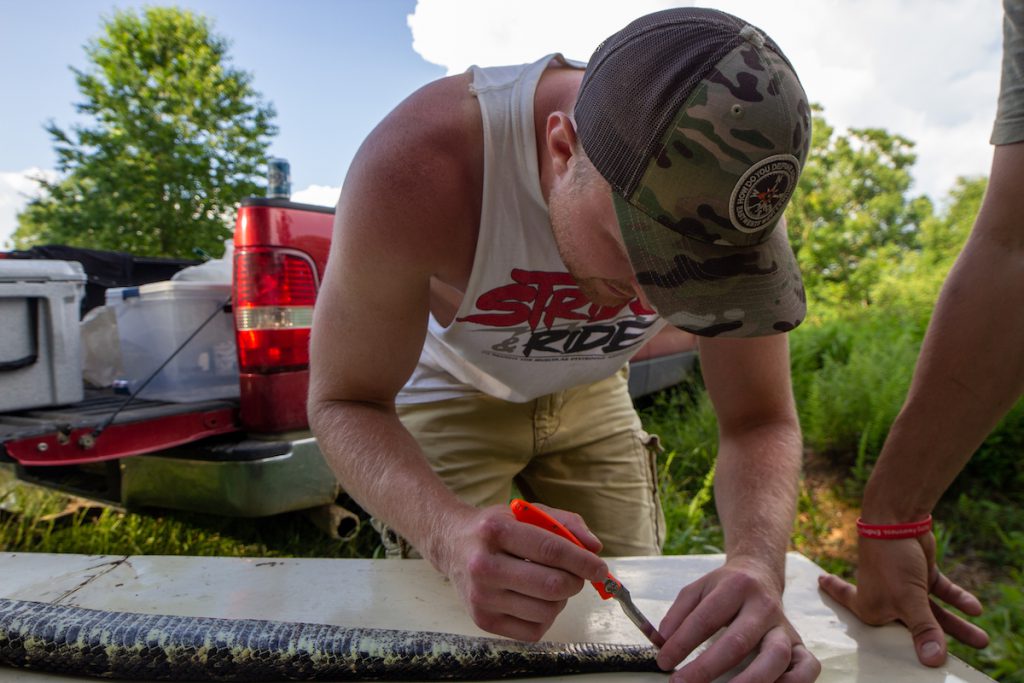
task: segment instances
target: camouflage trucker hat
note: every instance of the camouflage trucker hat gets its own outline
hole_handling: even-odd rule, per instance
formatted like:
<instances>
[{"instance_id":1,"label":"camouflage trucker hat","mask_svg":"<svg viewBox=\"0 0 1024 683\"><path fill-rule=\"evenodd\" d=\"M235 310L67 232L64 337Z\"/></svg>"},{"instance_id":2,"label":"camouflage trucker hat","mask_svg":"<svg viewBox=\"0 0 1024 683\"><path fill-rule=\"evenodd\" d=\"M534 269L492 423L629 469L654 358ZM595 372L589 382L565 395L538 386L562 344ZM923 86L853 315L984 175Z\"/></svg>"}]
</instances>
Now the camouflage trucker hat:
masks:
<instances>
[{"instance_id":1,"label":"camouflage trucker hat","mask_svg":"<svg viewBox=\"0 0 1024 683\"><path fill-rule=\"evenodd\" d=\"M806 301L799 269L780 220L807 158L811 121L806 95L791 65L773 41L741 19L716 10L689 7L666 10L641 17L602 43L589 61L574 109L578 137L590 161L610 184L621 232L638 281L657 312L675 326L699 335L750 337L790 331L805 318Z\"/></svg>"}]
</instances>

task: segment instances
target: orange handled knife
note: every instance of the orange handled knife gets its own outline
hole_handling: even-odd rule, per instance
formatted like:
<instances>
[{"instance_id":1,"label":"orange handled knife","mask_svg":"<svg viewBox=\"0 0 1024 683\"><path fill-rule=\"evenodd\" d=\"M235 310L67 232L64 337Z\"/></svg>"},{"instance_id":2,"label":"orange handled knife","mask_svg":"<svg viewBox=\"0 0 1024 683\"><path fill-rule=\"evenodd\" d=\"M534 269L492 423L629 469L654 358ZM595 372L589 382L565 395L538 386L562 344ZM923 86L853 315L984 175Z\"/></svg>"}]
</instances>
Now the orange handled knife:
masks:
<instances>
[{"instance_id":1,"label":"orange handled knife","mask_svg":"<svg viewBox=\"0 0 1024 683\"><path fill-rule=\"evenodd\" d=\"M664 646L665 640L646 617L642 614L633 602L629 592L621 582L610 573L603 582L591 582L603 599L613 598L619 603L626 615L657 648ZM548 530L582 547L586 547L565 526L537 507L522 499L514 499L510 504L511 509L517 520Z\"/></svg>"}]
</instances>

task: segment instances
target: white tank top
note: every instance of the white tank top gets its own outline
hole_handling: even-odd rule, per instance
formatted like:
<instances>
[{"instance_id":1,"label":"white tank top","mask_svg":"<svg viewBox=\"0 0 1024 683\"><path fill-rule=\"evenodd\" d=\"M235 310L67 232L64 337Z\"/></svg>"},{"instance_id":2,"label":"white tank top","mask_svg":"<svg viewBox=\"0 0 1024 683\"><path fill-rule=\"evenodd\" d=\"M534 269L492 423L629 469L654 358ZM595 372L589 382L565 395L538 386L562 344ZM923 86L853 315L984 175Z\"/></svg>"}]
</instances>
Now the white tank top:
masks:
<instances>
[{"instance_id":1,"label":"white tank top","mask_svg":"<svg viewBox=\"0 0 1024 683\"><path fill-rule=\"evenodd\" d=\"M536 150L533 104L536 86L545 68L553 62L580 67L555 53L529 65L485 68L471 67L471 91L478 99L483 116L484 176L481 219L474 261L467 289L453 322L445 328L431 314L424 346L417 367L395 401L400 404L419 403L483 393L508 401L523 402L554 392L606 378L621 368L636 351L666 323L652 311L644 309L637 300L621 308L595 306L583 295L561 261L551 231L548 208L541 191Z\"/></svg>"}]
</instances>

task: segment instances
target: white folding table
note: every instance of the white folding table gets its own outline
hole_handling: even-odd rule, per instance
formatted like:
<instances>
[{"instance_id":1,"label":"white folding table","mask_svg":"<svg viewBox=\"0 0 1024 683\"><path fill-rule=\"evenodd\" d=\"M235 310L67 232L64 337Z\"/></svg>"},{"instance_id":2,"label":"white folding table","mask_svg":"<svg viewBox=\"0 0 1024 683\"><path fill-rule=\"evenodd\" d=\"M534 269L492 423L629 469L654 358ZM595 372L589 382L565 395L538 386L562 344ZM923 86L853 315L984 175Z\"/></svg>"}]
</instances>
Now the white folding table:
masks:
<instances>
[{"instance_id":1,"label":"white folding table","mask_svg":"<svg viewBox=\"0 0 1024 683\"><path fill-rule=\"evenodd\" d=\"M423 560L300 559L151 556L91 556L62 554L0 553L0 596L109 610L227 618L251 618L485 635L465 613L451 585ZM980 683L992 680L952 656L942 668L928 669L917 662L909 632L901 626L867 627L816 588L821 569L799 553L788 554L785 610L807 645L822 663L821 683ZM723 563L721 554L608 559L612 572L629 588L638 607L657 625L681 587ZM604 602L590 587L572 598L545 638L553 641L639 643L647 642L613 601ZM548 678L567 683L667 681L665 675L603 673ZM0 681L18 683L82 682L86 679L0 667Z\"/></svg>"}]
</instances>

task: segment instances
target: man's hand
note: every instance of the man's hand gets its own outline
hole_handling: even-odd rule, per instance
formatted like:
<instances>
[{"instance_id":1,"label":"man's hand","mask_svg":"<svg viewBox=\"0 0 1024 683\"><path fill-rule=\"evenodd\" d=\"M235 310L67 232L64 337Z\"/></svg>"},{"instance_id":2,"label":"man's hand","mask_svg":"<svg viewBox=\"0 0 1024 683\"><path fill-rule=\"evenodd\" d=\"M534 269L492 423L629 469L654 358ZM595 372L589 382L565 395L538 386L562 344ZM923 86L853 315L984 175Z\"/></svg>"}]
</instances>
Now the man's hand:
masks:
<instances>
[{"instance_id":1,"label":"man's hand","mask_svg":"<svg viewBox=\"0 0 1024 683\"><path fill-rule=\"evenodd\" d=\"M659 631L668 638L657 657L661 669L671 670L701 644L725 627L724 632L698 657L673 673L671 680L675 683L708 683L741 663L748 655L755 654L748 666L732 680L738 683L770 682L807 683L817 679L821 665L804 646L800 637L783 613L781 587L771 571L754 561L739 559L727 561L725 565L685 587L679 594L661 623Z\"/></svg>"},{"instance_id":2,"label":"man's hand","mask_svg":"<svg viewBox=\"0 0 1024 683\"><path fill-rule=\"evenodd\" d=\"M916 538L897 540L860 539L856 587L833 575L819 577L819 585L827 594L868 624L877 626L899 620L911 631L919 661L925 665L935 667L944 664L947 654L945 633L972 647L983 648L990 642L986 632L930 599L929 594L971 616L981 615L982 607L977 598L939 572L935 559L935 537L930 533Z\"/></svg>"},{"instance_id":3,"label":"man's hand","mask_svg":"<svg viewBox=\"0 0 1024 683\"><path fill-rule=\"evenodd\" d=\"M588 549L583 549L551 532L516 520L507 506L495 506L473 512L471 516L445 529L444 562L434 562L450 578L474 622L486 631L507 637L531 641L539 640L571 597L582 589L585 581L604 580L609 567L595 554L602 545L576 514L543 506L546 511L571 530Z\"/></svg>"}]
</instances>

